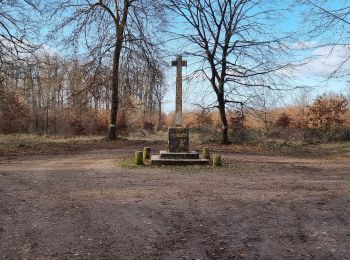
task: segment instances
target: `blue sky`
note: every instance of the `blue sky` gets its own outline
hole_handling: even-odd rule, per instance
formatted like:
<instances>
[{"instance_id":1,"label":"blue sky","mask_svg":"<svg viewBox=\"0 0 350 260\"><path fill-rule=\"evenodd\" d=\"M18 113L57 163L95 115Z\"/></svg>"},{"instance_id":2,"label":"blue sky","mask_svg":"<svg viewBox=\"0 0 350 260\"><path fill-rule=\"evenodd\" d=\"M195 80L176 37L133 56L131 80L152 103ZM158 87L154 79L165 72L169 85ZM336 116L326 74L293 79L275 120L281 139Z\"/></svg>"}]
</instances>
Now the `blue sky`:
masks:
<instances>
[{"instance_id":1,"label":"blue sky","mask_svg":"<svg viewBox=\"0 0 350 260\"><path fill-rule=\"evenodd\" d=\"M290 84L293 86L309 86L312 90L313 96L327 92L345 92L348 85L344 78L336 79L326 80L326 76L333 71L343 55L350 51L344 47L338 47L332 51L329 47L313 48L302 50L306 47L314 47L322 43L322 39L308 39L302 36L298 36L294 41L288 43L295 48L293 59L302 59L308 57L312 57L307 65L298 67L293 73L289 74L291 78ZM200 80L194 79L190 81L185 80L183 84L184 90L184 110L191 110L199 103L209 103L216 99L209 84ZM277 30L283 32L296 32L304 31L308 29L303 22L301 14L302 9L300 7L286 10L289 7L291 0L280 1L279 8L286 9L281 17L281 21L275 25ZM169 67L166 72L166 83L169 90L164 102L164 111L169 112L173 111L175 106L175 68ZM186 51L187 44L182 41L176 40L168 43L166 47L168 54L166 61L170 64L172 59L175 59L175 55ZM289 91L278 93L283 97L277 105L287 105L292 103L295 93ZM188 63L188 67L183 70L184 77L190 75L196 68L193 57L187 56ZM173 19L174 30L182 31L186 28L180 19ZM49 46L54 46L54 43L45 43ZM349 63L346 67L350 69ZM329 35L331 38L332 31Z\"/></svg>"},{"instance_id":2,"label":"blue sky","mask_svg":"<svg viewBox=\"0 0 350 260\"><path fill-rule=\"evenodd\" d=\"M309 63L303 66L300 66L290 73L290 84L295 87L300 86L304 86L310 88L312 97L325 93L330 92L342 93L347 94L349 88L345 78L331 79L326 78L337 66L344 55L350 51L345 47L337 47L333 49L327 46L315 48L325 42L320 38L311 39L307 38L302 35L297 35L295 41L288 43L295 49L293 58L301 59L309 57ZM184 110L190 110L194 108L196 103L202 103L203 100L208 103L216 97L207 93L211 93L211 88L208 83L200 82L200 87L194 80L190 82L184 80ZM284 12L284 18L277 26L279 31L288 32L304 32L308 30L302 19L302 8L298 7ZM169 91L165 101L165 111L169 112L174 110L175 88L175 68L171 68L168 77L167 83L169 87ZM276 106L293 104L295 97L299 91L297 90L278 93L280 95L279 102L275 104ZM169 43L169 48L174 50L174 57L176 51L181 54L187 47L180 41ZM196 68L191 57L186 57L189 63L189 67L184 68L184 76L189 75ZM284 6L279 6L282 8L288 8L291 1L282 1ZM175 20L179 23L174 25L180 30L183 25L179 21ZM350 64L346 64L345 69L350 72ZM332 37L332 31L327 37Z\"/></svg>"}]
</instances>

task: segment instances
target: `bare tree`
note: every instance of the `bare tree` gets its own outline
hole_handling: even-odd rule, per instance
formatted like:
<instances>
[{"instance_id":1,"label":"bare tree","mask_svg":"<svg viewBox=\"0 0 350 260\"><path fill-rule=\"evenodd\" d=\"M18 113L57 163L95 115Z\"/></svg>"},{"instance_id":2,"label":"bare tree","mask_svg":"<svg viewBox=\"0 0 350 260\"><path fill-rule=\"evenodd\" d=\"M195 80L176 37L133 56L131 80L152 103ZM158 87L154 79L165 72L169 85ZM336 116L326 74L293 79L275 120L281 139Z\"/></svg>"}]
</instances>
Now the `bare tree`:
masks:
<instances>
[{"instance_id":1,"label":"bare tree","mask_svg":"<svg viewBox=\"0 0 350 260\"><path fill-rule=\"evenodd\" d=\"M259 87L254 89L255 93L247 103L247 112L251 114L258 122L262 123L264 130L267 132L272 124L272 120L271 111L277 106L278 102L281 98L278 94L278 92L271 91L269 88Z\"/></svg>"},{"instance_id":2,"label":"bare tree","mask_svg":"<svg viewBox=\"0 0 350 260\"><path fill-rule=\"evenodd\" d=\"M282 57L286 52L288 47L284 44L288 39L277 32L273 26L281 16L274 2L275 1L255 0L171 0L170 8L182 18L181 22L185 21L188 26L182 30L189 33L174 33L185 38L190 44L186 52L193 57L199 66L195 73L203 75L210 83L216 98L215 106L219 109L222 126L222 144L228 144L228 124L226 116L226 104L239 101L239 94L250 88L258 87L280 89L282 77L278 76L278 71L291 64Z\"/></svg>"},{"instance_id":3,"label":"bare tree","mask_svg":"<svg viewBox=\"0 0 350 260\"><path fill-rule=\"evenodd\" d=\"M146 49L152 47L151 43L153 39L148 36L148 28L154 29L153 18L160 23L162 6L158 1L146 0L89 0L59 1L52 0L56 3L54 10L50 17L62 20L61 16L66 17L53 30L65 34L69 31L69 35L66 39L77 48L83 43L85 43L85 49L88 49L90 57L94 58L98 64L102 64L112 56L112 68L111 87L112 91L111 104L110 123L108 137L112 140L117 138L117 131L116 123L119 103L120 79L120 70L122 54L126 42L133 43L132 47L138 46Z\"/></svg>"},{"instance_id":4,"label":"bare tree","mask_svg":"<svg viewBox=\"0 0 350 260\"><path fill-rule=\"evenodd\" d=\"M293 102L297 109L295 117L295 125L300 128L307 128L308 122L307 114L308 106L310 105L311 101L311 89L310 89L304 88L306 89L301 89L295 94L297 94L293 101Z\"/></svg>"},{"instance_id":5,"label":"bare tree","mask_svg":"<svg viewBox=\"0 0 350 260\"><path fill-rule=\"evenodd\" d=\"M33 15L33 11L39 13L40 8L39 1L35 0L1 0L0 3L0 66L6 61L16 60L24 55L28 53L32 53L37 47L33 41L34 32L36 31L37 27L35 23L37 15Z\"/></svg>"},{"instance_id":6,"label":"bare tree","mask_svg":"<svg viewBox=\"0 0 350 260\"><path fill-rule=\"evenodd\" d=\"M37 47L33 42L34 31L36 29L33 12L39 12L39 1L35 0L1 0L0 3L0 103L4 105L4 94L5 88L4 79L5 75L4 66L5 63L14 62L25 55L33 53Z\"/></svg>"},{"instance_id":7,"label":"bare tree","mask_svg":"<svg viewBox=\"0 0 350 260\"><path fill-rule=\"evenodd\" d=\"M167 87L164 83L164 75L158 66L155 71L156 75L155 87L154 91L154 95L156 100L156 104L158 111L158 116L157 129L158 131L162 129L162 124L163 120L162 115L163 112L162 107L166 93L167 93Z\"/></svg>"},{"instance_id":8,"label":"bare tree","mask_svg":"<svg viewBox=\"0 0 350 260\"><path fill-rule=\"evenodd\" d=\"M343 49L342 56L333 71L328 75L328 78L341 77L349 77L349 70L350 54L349 50L350 46L350 4L348 0L295 0L298 5L301 4L304 8L304 24L306 29L307 37L312 40L319 41L318 44L315 44L315 48L328 46L330 50L330 55L334 52L337 47Z\"/></svg>"}]
</instances>

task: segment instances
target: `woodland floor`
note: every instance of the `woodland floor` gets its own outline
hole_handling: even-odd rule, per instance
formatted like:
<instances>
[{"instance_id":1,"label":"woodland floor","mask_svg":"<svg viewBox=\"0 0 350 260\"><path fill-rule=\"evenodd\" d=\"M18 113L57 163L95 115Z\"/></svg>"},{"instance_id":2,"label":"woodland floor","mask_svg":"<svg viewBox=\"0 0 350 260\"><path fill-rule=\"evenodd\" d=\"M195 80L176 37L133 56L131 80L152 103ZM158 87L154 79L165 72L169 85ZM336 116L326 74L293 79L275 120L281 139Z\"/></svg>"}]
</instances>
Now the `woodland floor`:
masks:
<instances>
[{"instance_id":1,"label":"woodland floor","mask_svg":"<svg viewBox=\"0 0 350 260\"><path fill-rule=\"evenodd\" d=\"M273 146L269 148L234 146L211 146L212 151L220 151L226 164L222 168L200 167L132 167L129 163L134 151L148 144L157 151L165 146L165 142L135 141L122 140L112 143L95 140L73 142L40 144L24 141L16 143L0 141L0 259L350 259L350 144L320 146Z\"/></svg>"}]
</instances>

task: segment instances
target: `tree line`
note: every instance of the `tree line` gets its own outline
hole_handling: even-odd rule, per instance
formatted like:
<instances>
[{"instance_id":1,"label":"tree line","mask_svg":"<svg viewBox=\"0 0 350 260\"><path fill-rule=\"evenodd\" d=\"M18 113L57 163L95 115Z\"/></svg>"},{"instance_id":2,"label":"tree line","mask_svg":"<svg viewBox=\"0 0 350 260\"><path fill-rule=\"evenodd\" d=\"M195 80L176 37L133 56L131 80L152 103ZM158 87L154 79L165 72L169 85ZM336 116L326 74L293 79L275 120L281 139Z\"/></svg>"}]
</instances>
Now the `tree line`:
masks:
<instances>
[{"instance_id":1,"label":"tree line","mask_svg":"<svg viewBox=\"0 0 350 260\"><path fill-rule=\"evenodd\" d=\"M23 130L40 133L60 133L57 128L61 123L59 114L71 114L69 120L77 133L84 131L83 114L93 111L104 114L109 113L108 123L104 122L104 129L111 140L115 139L125 120L133 117L132 109L142 115L143 125L152 124L152 116L158 112L158 128L162 120L162 103L166 89L165 78L167 41L176 40L182 42L182 51L193 60L194 66L192 77L202 79L208 83L215 98L213 104L205 104L206 109L217 108L220 115L222 144L228 143L228 133L229 125L227 111L236 105L249 106L261 91L281 91L289 88L286 72L305 62L294 57L292 43L297 41L296 32L284 32L280 27L288 6L281 6L280 1L254 0L172 0L168 1L146 0L77 0L68 1L50 0L45 2L34 0L2 0L0 6L0 94L2 122L9 121L10 111L27 114ZM304 21L307 26L303 40L323 37L321 45L348 46L349 4L345 1L323 0L294 0L288 8L301 7L305 10ZM46 37L49 42L66 47L68 53L73 53L70 58L50 53L45 53L35 39L34 35L43 33L41 29L43 22L48 23ZM347 76L346 65L349 57L345 57L330 76ZM343 32L334 41L331 34L339 31ZM171 28L174 24L181 27ZM13 116L17 120L22 117Z\"/></svg>"},{"instance_id":2,"label":"tree line","mask_svg":"<svg viewBox=\"0 0 350 260\"><path fill-rule=\"evenodd\" d=\"M85 63L78 59L65 59L49 53L40 53L36 59L32 60L18 61L4 65L0 75L2 87L1 104L1 125L0 130L4 132L26 132L36 134L54 134L61 135L84 134L105 134L108 130L108 115L112 105L111 99L112 93L110 86L111 68L107 66L92 67L89 61ZM163 74L155 67L148 67L148 60L138 59L138 63L132 63L128 58L120 71L120 80L119 93L121 112L118 118L120 130L128 124L140 127L151 122L158 113L157 127L161 125L162 117L161 107L164 96Z\"/></svg>"}]
</instances>

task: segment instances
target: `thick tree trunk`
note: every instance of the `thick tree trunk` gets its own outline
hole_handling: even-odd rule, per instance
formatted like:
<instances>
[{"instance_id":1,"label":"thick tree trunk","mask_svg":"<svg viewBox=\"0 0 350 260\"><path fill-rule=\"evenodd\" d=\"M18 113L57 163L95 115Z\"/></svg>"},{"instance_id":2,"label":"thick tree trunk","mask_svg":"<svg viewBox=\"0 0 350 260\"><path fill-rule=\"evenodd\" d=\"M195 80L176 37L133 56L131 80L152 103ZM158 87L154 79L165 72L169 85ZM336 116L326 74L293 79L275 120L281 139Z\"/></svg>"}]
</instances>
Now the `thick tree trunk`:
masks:
<instances>
[{"instance_id":1,"label":"thick tree trunk","mask_svg":"<svg viewBox=\"0 0 350 260\"><path fill-rule=\"evenodd\" d=\"M157 130L160 131L162 122L162 102L160 101L157 103L159 104L158 107L158 123Z\"/></svg>"},{"instance_id":2,"label":"thick tree trunk","mask_svg":"<svg viewBox=\"0 0 350 260\"><path fill-rule=\"evenodd\" d=\"M118 105L119 99L118 101L119 83L119 63L121 50L121 46L117 44L114 51L112 78L112 99L111 106L110 123L108 137L111 140L115 140L117 137L116 125L117 121Z\"/></svg>"},{"instance_id":3,"label":"thick tree trunk","mask_svg":"<svg viewBox=\"0 0 350 260\"><path fill-rule=\"evenodd\" d=\"M117 117L119 96L119 73L120 57L122 49L124 37L124 32L127 20L130 1L128 0L124 0L124 7L121 20L119 25L119 19L116 19L116 23L117 28L116 35L116 44L114 52L113 62L112 89L112 99L111 108L110 123L108 136L110 140L115 140L117 137L117 129L116 125L117 121ZM118 12L116 15L119 16Z\"/></svg>"},{"instance_id":4,"label":"thick tree trunk","mask_svg":"<svg viewBox=\"0 0 350 260\"><path fill-rule=\"evenodd\" d=\"M228 125L226 115L225 104L223 95L218 95L218 100L220 117L222 125L222 127L221 132L222 130L221 143L224 144L229 144L228 135Z\"/></svg>"}]
</instances>

